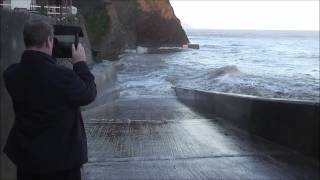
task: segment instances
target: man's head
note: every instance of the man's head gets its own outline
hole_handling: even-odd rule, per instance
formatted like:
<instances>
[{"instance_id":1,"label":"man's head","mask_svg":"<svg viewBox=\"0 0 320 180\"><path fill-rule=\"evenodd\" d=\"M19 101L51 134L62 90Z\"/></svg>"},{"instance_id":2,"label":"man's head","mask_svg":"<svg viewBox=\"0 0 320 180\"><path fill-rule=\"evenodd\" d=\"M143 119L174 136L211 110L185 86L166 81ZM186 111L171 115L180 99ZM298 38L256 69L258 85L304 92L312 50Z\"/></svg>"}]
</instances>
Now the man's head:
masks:
<instances>
[{"instance_id":1,"label":"man's head","mask_svg":"<svg viewBox=\"0 0 320 180\"><path fill-rule=\"evenodd\" d=\"M52 55L54 31L52 25L51 25L46 22L42 20L29 20L25 25L23 34L24 38L24 42L27 49L31 50L35 50L43 52L49 55Z\"/></svg>"}]
</instances>

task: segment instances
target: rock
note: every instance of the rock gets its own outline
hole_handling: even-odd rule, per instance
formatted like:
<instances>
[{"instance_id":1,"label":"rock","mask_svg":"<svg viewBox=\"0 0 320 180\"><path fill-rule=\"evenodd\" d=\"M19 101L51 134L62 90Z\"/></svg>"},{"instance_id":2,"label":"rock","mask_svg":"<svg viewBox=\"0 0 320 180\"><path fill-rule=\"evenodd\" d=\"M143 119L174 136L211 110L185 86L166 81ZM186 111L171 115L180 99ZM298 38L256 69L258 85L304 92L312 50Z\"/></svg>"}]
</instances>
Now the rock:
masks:
<instances>
[{"instance_id":1,"label":"rock","mask_svg":"<svg viewBox=\"0 0 320 180\"><path fill-rule=\"evenodd\" d=\"M175 46L188 43L189 41L185 32L183 29L179 20L175 15L170 3L169 0L104 0L93 0L89 1L85 0L75 0L74 5L78 7L80 12L85 18L89 37L97 59L117 59L118 55L126 49L131 48L136 48L136 46L158 47L159 46Z\"/></svg>"},{"instance_id":2,"label":"rock","mask_svg":"<svg viewBox=\"0 0 320 180\"><path fill-rule=\"evenodd\" d=\"M181 25L180 20L176 17L169 1L170 0L138 0L138 11L136 19L137 27L136 31L137 43L138 45L151 46L164 46L162 45L173 46L187 44L189 41L186 34Z\"/></svg>"}]
</instances>

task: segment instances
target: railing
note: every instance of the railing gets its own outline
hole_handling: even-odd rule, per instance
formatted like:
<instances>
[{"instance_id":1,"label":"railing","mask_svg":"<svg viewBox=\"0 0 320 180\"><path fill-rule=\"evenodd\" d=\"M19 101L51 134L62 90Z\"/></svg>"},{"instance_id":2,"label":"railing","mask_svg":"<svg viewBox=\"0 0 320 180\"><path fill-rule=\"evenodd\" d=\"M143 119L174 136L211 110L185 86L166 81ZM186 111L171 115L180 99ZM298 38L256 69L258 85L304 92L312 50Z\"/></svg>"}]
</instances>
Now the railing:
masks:
<instances>
[{"instance_id":1,"label":"railing","mask_svg":"<svg viewBox=\"0 0 320 180\"><path fill-rule=\"evenodd\" d=\"M9 4L0 4L0 8L7 8L8 7L9 9L11 5Z\"/></svg>"},{"instance_id":2,"label":"railing","mask_svg":"<svg viewBox=\"0 0 320 180\"><path fill-rule=\"evenodd\" d=\"M65 7L51 6L47 6L31 5L29 11L33 13L37 13L44 14L50 16L61 16L69 14L76 14L77 12L77 10L72 7Z\"/></svg>"},{"instance_id":3,"label":"railing","mask_svg":"<svg viewBox=\"0 0 320 180\"><path fill-rule=\"evenodd\" d=\"M8 8L14 10L22 10L20 9L26 10L32 13L43 14L49 16L54 16L52 17L58 16L62 16L72 14L74 15L77 14L77 8L73 6L69 7L50 6L30 5L28 8L22 7L13 7L9 4L0 4L0 8Z\"/></svg>"}]
</instances>

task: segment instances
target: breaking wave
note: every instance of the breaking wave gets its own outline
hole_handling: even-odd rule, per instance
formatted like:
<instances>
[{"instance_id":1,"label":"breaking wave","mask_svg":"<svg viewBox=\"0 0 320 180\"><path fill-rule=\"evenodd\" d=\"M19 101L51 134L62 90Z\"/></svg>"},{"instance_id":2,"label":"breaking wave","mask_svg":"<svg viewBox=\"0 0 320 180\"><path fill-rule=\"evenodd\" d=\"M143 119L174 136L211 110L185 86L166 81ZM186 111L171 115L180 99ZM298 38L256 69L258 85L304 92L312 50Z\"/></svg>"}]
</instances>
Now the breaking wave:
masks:
<instances>
[{"instance_id":1,"label":"breaking wave","mask_svg":"<svg viewBox=\"0 0 320 180\"><path fill-rule=\"evenodd\" d=\"M210 91L226 92L259 96L264 97L320 101L319 92L320 87L319 72L319 48L312 38L301 38L297 39L296 36L278 35L277 38L265 37L261 39L257 36L248 38L240 36L237 38L221 37L221 36L206 38L207 34L201 34L194 35L189 35L190 39L195 43L200 43L201 50L192 50L174 53L162 54L149 54L133 52L126 52L117 63L116 67L118 71L119 87L122 96L175 96L174 92L171 87L175 86ZM292 44L299 44L294 49L292 49Z\"/></svg>"},{"instance_id":2,"label":"breaking wave","mask_svg":"<svg viewBox=\"0 0 320 180\"><path fill-rule=\"evenodd\" d=\"M228 65L230 66L226 66L219 68L214 68L206 70L205 72L190 78L191 79L199 79L199 78L207 80L214 79L222 76L231 75L239 75L241 73L237 66L233 65Z\"/></svg>"}]
</instances>

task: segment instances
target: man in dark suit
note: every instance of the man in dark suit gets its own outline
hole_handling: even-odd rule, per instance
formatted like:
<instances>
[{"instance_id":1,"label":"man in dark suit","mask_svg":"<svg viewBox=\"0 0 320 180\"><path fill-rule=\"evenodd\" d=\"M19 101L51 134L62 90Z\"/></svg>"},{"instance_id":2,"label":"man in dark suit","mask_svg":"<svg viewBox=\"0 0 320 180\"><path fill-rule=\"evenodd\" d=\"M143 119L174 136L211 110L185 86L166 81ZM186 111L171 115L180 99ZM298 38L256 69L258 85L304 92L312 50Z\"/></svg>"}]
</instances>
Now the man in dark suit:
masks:
<instances>
[{"instance_id":1,"label":"man in dark suit","mask_svg":"<svg viewBox=\"0 0 320 180\"><path fill-rule=\"evenodd\" d=\"M45 22L40 20L34 20L26 23L23 34L26 48L22 55L20 63L11 65L3 74L6 87L12 99L15 115L15 119L14 124L10 132L4 151L17 167L17 172L18 180L65 180L70 179L74 180L81 179L80 167L88 161L86 136L83 121L80 110L80 106L87 105L95 99L97 93L94 81L94 77L87 67L84 49L80 43L76 49L73 44L72 49L73 56L71 62L73 65L73 70L60 66L56 65L56 59L52 57L53 39L53 30L52 26Z\"/></svg>"}]
</instances>

